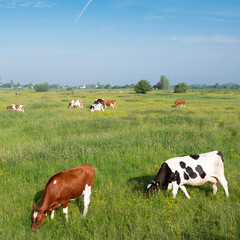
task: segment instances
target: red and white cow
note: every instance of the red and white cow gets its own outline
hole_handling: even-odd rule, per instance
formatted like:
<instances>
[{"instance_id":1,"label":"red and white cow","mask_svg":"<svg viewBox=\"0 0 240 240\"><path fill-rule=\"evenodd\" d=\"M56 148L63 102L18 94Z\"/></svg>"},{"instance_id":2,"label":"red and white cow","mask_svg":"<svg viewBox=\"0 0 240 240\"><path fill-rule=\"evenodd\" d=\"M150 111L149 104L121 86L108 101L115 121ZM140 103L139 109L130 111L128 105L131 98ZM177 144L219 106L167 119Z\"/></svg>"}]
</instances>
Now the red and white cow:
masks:
<instances>
[{"instance_id":1,"label":"red and white cow","mask_svg":"<svg viewBox=\"0 0 240 240\"><path fill-rule=\"evenodd\" d=\"M106 109L107 107L108 106L112 106L113 108L116 107L116 100L104 100L100 103L104 106L105 106Z\"/></svg>"},{"instance_id":2,"label":"red and white cow","mask_svg":"<svg viewBox=\"0 0 240 240\"><path fill-rule=\"evenodd\" d=\"M69 103L68 108L73 108L78 107L79 108L83 108L83 101L81 100L71 100Z\"/></svg>"},{"instance_id":3,"label":"red and white cow","mask_svg":"<svg viewBox=\"0 0 240 240\"><path fill-rule=\"evenodd\" d=\"M175 102L175 107L178 107L178 105L182 105L180 106L185 107L185 104L186 100L184 99L177 99Z\"/></svg>"},{"instance_id":4,"label":"red and white cow","mask_svg":"<svg viewBox=\"0 0 240 240\"><path fill-rule=\"evenodd\" d=\"M74 200L78 198L83 195L84 209L83 216L86 216L88 210L88 206L90 202L90 198L94 180L95 173L93 168L89 164L85 164L80 166L74 167L60 172L50 177L45 187L44 193L39 207L36 206L35 202L33 203L34 209L32 216L32 223L31 230L36 231L39 226L45 221L47 216L51 213L51 219L55 218L54 217L54 210L58 208L62 205L64 215L68 221L68 205L70 200Z\"/></svg>"},{"instance_id":5,"label":"red and white cow","mask_svg":"<svg viewBox=\"0 0 240 240\"><path fill-rule=\"evenodd\" d=\"M24 106L23 105L11 104L11 105L6 107L6 110L13 110L17 111L24 112Z\"/></svg>"},{"instance_id":6,"label":"red and white cow","mask_svg":"<svg viewBox=\"0 0 240 240\"><path fill-rule=\"evenodd\" d=\"M198 155L190 155L179 157L169 159L162 164L156 176L147 186L147 194L157 190L159 191L163 189L172 189L173 198L177 193L179 188L183 191L188 199L190 198L184 185L186 184L189 185L198 186L208 182L212 183L213 189L213 194L215 195L217 191L217 185L218 181L222 184L227 198L229 197L228 184L224 175L224 167L223 156L221 152L216 150L214 151Z\"/></svg>"}]
</instances>

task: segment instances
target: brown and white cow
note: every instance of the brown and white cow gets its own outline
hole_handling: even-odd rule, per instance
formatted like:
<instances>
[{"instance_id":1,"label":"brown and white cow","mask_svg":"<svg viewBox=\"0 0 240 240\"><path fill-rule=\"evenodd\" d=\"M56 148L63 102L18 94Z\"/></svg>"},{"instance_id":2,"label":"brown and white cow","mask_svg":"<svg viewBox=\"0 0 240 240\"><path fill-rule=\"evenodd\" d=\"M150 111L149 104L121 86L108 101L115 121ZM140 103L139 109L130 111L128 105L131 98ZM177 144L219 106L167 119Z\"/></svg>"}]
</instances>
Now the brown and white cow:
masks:
<instances>
[{"instance_id":1,"label":"brown and white cow","mask_svg":"<svg viewBox=\"0 0 240 240\"><path fill-rule=\"evenodd\" d=\"M180 106L185 107L185 104L186 100L184 99L177 99L175 102L175 107L178 107L178 105L182 105Z\"/></svg>"},{"instance_id":2,"label":"brown and white cow","mask_svg":"<svg viewBox=\"0 0 240 240\"><path fill-rule=\"evenodd\" d=\"M85 164L80 166L74 167L60 172L50 177L45 187L44 193L39 207L36 206L35 202L33 203L34 209L32 216L32 223L31 230L36 231L39 226L45 221L47 216L51 213L51 219L55 218L54 217L54 210L62 206L63 208L63 213L68 221L68 207L69 201L74 200L78 198L83 195L84 207L83 216L86 216L88 210L88 206L90 202L90 198L94 180L95 173L93 168L89 164Z\"/></svg>"},{"instance_id":3,"label":"brown and white cow","mask_svg":"<svg viewBox=\"0 0 240 240\"><path fill-rule=\"evenodd\" d=\"M11 105L6 107L6 110L13 110L17 111L24 112L24 106L23 105L11 104Z\"/></svg>"},{"instance_id":4,"label":"brown and white cow","mask_svg":"<svg viewBox=\"0 0 240 240\"><path fill-rule=\"evenodd\" d=\"M83 101L81 100L71 100L69 103L68 108L73 108L78 107L79 108L83 108Z\"/></svg>"},{"instance_id":5,"label":"brown and white cow","mask_svg":"<svg viewBox=\"0 0 240 240\"><path fill-rule=\"evenodd\" d=\"M119 89L118 94L122 94L122 90L120 90Z\"/></svg>"},{"instance_id":6,"label":"brown and white cow","mask_svg":"<svg viewBox=\"0 0 240 240\"><path fill-rule=\"evenodd\" d=\"M116 100L104 100L100 103L104 106L105 106L106 109L107 107L108 106L112 106L113 108L116 107Z\"/></svg>"}]
</instances>

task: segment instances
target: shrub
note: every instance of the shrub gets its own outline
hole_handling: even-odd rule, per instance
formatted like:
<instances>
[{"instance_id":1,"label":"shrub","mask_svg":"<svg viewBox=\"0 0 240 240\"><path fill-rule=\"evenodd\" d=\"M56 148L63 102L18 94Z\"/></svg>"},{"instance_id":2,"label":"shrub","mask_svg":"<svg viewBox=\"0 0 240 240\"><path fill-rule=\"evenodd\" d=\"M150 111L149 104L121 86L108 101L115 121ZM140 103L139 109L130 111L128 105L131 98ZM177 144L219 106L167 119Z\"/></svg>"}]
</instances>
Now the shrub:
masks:
<instances>
[{"instance_id":1,"label":"shrub","mask_svg":"<svg viewBox=\"0 0 240 240\"><path fill-rule=\"evenodd\" d=\"M148 81L146 80L142 80L140 81L135 85L134 89L136 92L137 93L146 93L146 92L151 90L151 87Z\"/></svg>"},{"instance_id":2,"label":"shrub","mask_svg":"<svg viewBox=\"0 0 240 240\"><path fill-rule=\"evenodd\" d=\"M35 85L35 91L38 92L47 92L48 91L50 87L48 83L42 83Z\"/></svg>"},{"instance_id":3,"label":"shrub","mask_svg":"<svg viewBox=\"0 0 240 240\"><path fill-rule=\"evenodd\" d=\"M180 83L174 86L174 93L181 93L186 92L186 91L188 88L188 86L184 83Z\"/></svg>"}]
</instances>

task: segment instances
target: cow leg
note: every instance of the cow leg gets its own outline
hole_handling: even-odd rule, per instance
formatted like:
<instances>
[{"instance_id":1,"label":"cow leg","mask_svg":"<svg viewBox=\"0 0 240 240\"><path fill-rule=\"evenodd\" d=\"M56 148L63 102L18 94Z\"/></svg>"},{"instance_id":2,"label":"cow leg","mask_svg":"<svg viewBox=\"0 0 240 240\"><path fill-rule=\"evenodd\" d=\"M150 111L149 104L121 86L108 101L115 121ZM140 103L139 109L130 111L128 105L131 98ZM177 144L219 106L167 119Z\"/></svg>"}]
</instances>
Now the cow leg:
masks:
<instances>
[{"instance_id":1,"label":"cow leg","mask_svg":"<svg viewBox=\"0 0 240 240\"><path fill-rule=\"evenodd\" d=\"M172 189L172 194L174 198L175 198L178 191L179 185L175 182L173 182Z\"/></svg>"},{"instance_id":2,"label":"cow leg","mask_svg":"<svg viewBox=\"0 0 240 240\"><path fill-rule=\"evenodd\" d=\"M171 190L172 188L172 183L169 183L168 185L168 189L166 190Z\"/></svg>"},{"instance_id":3,"label":"cow leg","mask_svg":"<svg viewBox=\"0 0 240 240\"><path fill-rule=\"evenodd\" d=\"M54 219L54 214L55 210L54 209L51 213L51 219Z\"/></svg>"},{"instance_id":4,"label":"cow leg","mask_svg":"<svg viewBox=\"0 0 240 240\"><path fill-rule=\"evenodd\" d=\"M223 187L224 188L226 197L229 198L228 185L228 183L224 175L223 175L219 177L218 178L219 181Z\"/></svg>"},{"instance_id":5,"label":"cow leg","mask_svg":"<svg viewBox=\"0 0 240 240\"><path fill-rule=\"evenodd\" d=\"M181 185L183 186L180 186L180 188L185 194L188 199L190 199L189 193L188 195L186 188L184 187L186 186Z\"/></svg>"},{"instance_id":6,"label":"cow leg","mask_svg":"<svg viewBox=\"0 0 240 240\"><path fill-rule=\"evenodd\" d=\"M215 177L211 177L213 178L208 181L212 184L213 190L213 194L216 195L217 191L217 187L218 183L217 179Z\"/></svg>"},{"instance_id":7,"label":"cow leg","mask_svg":"<svg viewBox=\"0 0 240 240\"><path fill-rule=\"evenodd\" d=\"M91 190L91 186L86 185L84 193L84 200L83 198L84 202L84 208L83 217L85 217L88 211L88 206L90 202Z\"/></svg>"},{"instance_id":8,"label":"cow leg","mask_svg":"<svg viewBox=\"0 0 240 240\"><path fill-rule=\"evenodd\" d=\"M65 207L63 207L63 213L65 216L67 222L68 220L68 205Z\"/></svg>"}]
</instances>

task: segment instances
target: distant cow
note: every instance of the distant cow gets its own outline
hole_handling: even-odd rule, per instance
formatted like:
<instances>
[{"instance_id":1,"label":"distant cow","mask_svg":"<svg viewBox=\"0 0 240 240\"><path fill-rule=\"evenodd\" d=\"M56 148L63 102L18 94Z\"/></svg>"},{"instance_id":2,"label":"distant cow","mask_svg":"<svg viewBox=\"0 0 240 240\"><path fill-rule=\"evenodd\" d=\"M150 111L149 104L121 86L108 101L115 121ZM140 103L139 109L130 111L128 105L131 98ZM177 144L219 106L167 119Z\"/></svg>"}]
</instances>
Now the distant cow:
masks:
<instances>
[{"instance_id":1,"label":"distant cow","mask_svg":"<svg viewBox=\"0 0 240 240\"><path fill-rule=\"evenodd\" d=\"M215 195L217 191L217 186L218 180L222 185L225 191L226 197L229 197L228 184L224 175L224 167L223 156L221 152L217 151L210 152L198 155L191 155L180 157L172 158L164 162L161 167L153 181L150 182L147 187L147 194L155 190L159 191L163 189L172 189L173 198L177 193L179 187L185 194L188 199L191 197L188 194L184 185L186 184L196 186L201 185L207 182L212 183L213 189L213 194Z\"/></svg>"},{"instance_id":2,"label":"distant cow","mask_svg":"<svg viewBox=\"0 0 240 240\"><path fill-rule=\"evenodd\" d=\"M70 200L74 200L78 198L83 195L84 209L83 216L86 216L88 210L88 206L90 202L90 198L95 175L94 170L89 164L84 164L84 165L71 168L60 172L50 177L45 187L44 193L39 207L36 206L35 202L33 203L34 209L32 216L32 223L31 230L36 231L39 226L45 221L47 216L51 213L51 219L55 218L54 217L54 210L58 208L62 205L64 215L68 221L68 204Z\"/></svg>"},{"instance_id":3,"label":"distant cow","mask_svg":"<svg viewBox=\"0 0 240 240\"><path fill-rule=\"evenodd\" d=\"M96 99L94 102L94 104L98 104L103 102L105 100L103 99Z\"/></svg>"},{"instance_id":4,"label":"distant cow","mask_svg":"<svg viewBox=\"0 0 240 240\"><path fill-rule=\"evenodd\" d=\"M178 105L182 105L180 106L185 107L185 104L186 100L184 99L177 99L175 102L175 107L178 107Z\"/></svg>"},{"instance_id":5,"label":"distant cow","mask_svg":"<svg viewBox=\"0 0 240 240\"><path fill-rule=\"evenodd\" d=\"M6 110L13 110L17 111L24 112L24 106L23 105L11 104L11 105L6 107Z\"/></svg>"},{"instance_id":6,"label":"distant cow","mask_svg":"<svg viewBox=\"0 0 240 240\"><path fill-rule=\"evenodd\" d=\"M106 109L107 107L108 106L112 106L113 108L116 107L116 100L104 100L100 103L104 106L105 106Z\"/></svg>"},{"instance_id":7,"label":"distant cow","mask_svg":"<svg viewBox=\"0 0 240 240\"><path fill-rule=\"evenodd\" d=\"M119 89L118 94L122 94L122 90L120 90Z\"/></svg>"},{"instance_id":8,"label":"distant cow","mask_svg":"<svg viewBox=\"0 0 240 240\"><path fill-rule=\"evenodd\" d=\"M81 100L71 100L69 103L68 108L73 108L78 107L79 108L83 108L83 101Z\"/></svg>"},{"instance_id":9,"label":"distant cow","mask_svg":"<svg viewBox=\"0 0 240 240\"><path fill-rule=\"evenodd\" d=\"M96 104L92 104L90 107L90 111L92 112L97 111L104 111L103 107L104 106L100 103Z\"/></svg>"}]
</instances>

